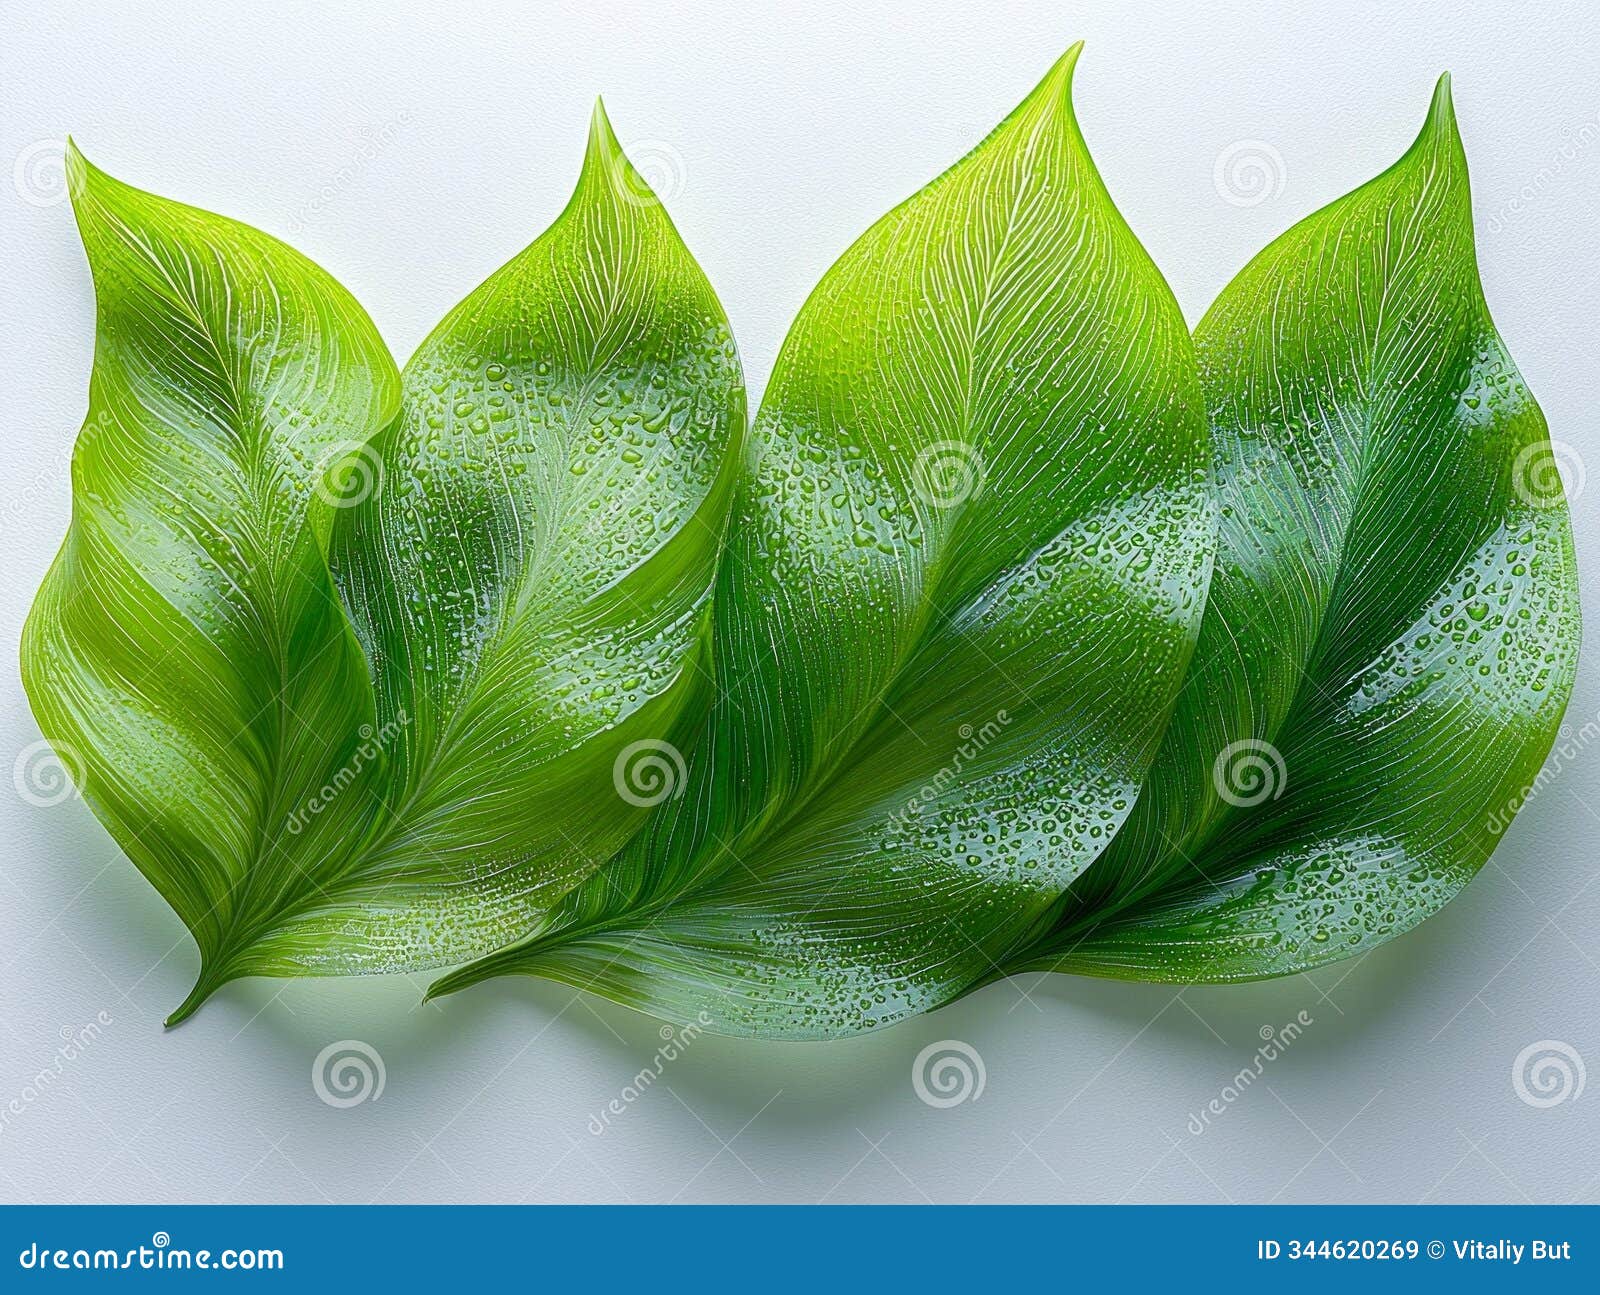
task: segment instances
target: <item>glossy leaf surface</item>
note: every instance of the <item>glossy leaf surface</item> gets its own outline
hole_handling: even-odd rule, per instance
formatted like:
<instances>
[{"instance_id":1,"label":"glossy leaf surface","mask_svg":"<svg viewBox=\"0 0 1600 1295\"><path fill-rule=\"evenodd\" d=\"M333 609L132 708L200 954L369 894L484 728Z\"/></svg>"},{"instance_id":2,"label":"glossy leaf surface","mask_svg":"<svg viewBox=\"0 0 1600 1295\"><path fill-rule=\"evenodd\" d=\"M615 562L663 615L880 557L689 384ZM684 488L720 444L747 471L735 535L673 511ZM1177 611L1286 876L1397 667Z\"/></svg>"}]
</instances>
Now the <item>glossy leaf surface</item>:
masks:
<instances>
[{"instance_id":1,"label":"glossy leaf surface","mask_svg":"<svg viewBox=\"0 0 1600 1295\"><path fill-rule=\"evenodd\" d=\"M789 333L755 426L717 597L717 707L694 748L685 790L635 843L560 908L536 940L446 980L445 990L505 970L554 976L672 1019L711 1019L720 1031L790 1037L834 1036L886 1024L954 997L1002 963L1102 848L1131 808L1192 649L1213 552L1206 446L1190 339L1168 288L1112 205L1086 150L1068 99L1075 49L981 146L867 232L824 277Z\"/></svg>"},{"instance_id":2,"label":"glossy leaf surface","mask_svg":"<svg viewBox=\"0 0 1600 1295\"><path fill-rule=\"evenodd\" d=\"M742 379L725 313L658 200L630 164L597 106L584 168L572 201L550 230L455 308L405 367L402 415L377 444L384 486L353 511L335 546L335 571L374 669L379 723L395 731L385 823L365 853L376 886L357 893L355 910L330 913L304 956L325 964L333 930L348 939L356 966L460 962L519 938L548 904L590 872L645 821L661 751L706 707L711 592L746 417Z\"/></svg>"},{"instance_id":3,"label":"glossy leaf surface","mask_svg":"<svg viewBox=\"0 0 1600 1295\"><path fill-rule=\"evenodd\" d=\"M1219 556L1199 646L1160 756L1138 807L1112 848L1089 872L1045 949L1022 964L1098 974L1175 981L1224 981L1290 973L1362 951L1413 926L1449 900L1485 862L1548 751L1572 688L1580 617L1567 507L1541 415L1491 323L1477 275L1466 165L1445 78L1416 144L1383 175L1295 226L1258 256L1226 289L1195 332L1213 439L1220 503Z\"/></svg>"},{"instance_id":4,"label":"glossy leaf surface","mask_svg":"<svg viewBox=\"0 0 1600 1295\"><path fill-rule=\"evenodd\" d=\"M249 964L249 950L347 867L373 819L380 761L360 757L373 737L373 699L365 665L329 576L326 554L342 469L395 414L399 375L369 319L326 273L278 241L243 225L135 190L98 171L69 146L68 179L97 291L97 336L88 415L74 452L72 527L29 616L22 649L23 679L42 729L107 828L189 927L204 964L193 1002ZM338 779L343 789L315 814L306 810Z\"/></svg>"},{"instance_id":5,"label":"glossy leaf surface","mask_svg":"<svg viewBox=\"0 0 1600 1295\"><path fill-rule=\"evenodd\" d=\"M450 964L491 950L526 930L541 907L606 858L647 815L620 759L701 717L711 588L744 420L743 388L726 321L705 279L597 110L588 157L574 198L555 226L450 314L399 377L368 319L327 275L275 240L235 223L136 192L74 160L80 220L96 279L100 325L90 416L75 456L73 529L31 617L23 661L37 714L103 820L195 933L205 966L187 1009L236 975L405 969Z\"/></svg>"},{"instance_id":6,"label":"glossy leaf surface","mask_svg":"<svg viewBox=\"0 0 1600 1295\"><path fill-rule=\"evenodd\" d=\"M1238 274L1190 337L1165 283L1109 200L1070 107L1075 48L977 149L869 229L825 276L791 327L751 434L733 338L711 288L597 109L578 189L550 229L455 308L399 373L366 315L326 273L265 233L119 184L69 151L69 181L97 292L97 339L88 416L73 461L73 523L23 632L23 678L42 730L98 817L195 935L202 972L178 1019L236 976L458 968L434 994L509 972L555 978L666 1018L757 1037L824 1038L885 1026L1020 969L1193 983L1282 975L1369 950L1434 913L1482 867L1530 788L1559 726L1576 669L1580 617L1569 515L1544 421L1492 325L1478 277L1465 161L1444 81L1420 137L1389 171L1291 228Z\"/></svg>"}]
</instances>

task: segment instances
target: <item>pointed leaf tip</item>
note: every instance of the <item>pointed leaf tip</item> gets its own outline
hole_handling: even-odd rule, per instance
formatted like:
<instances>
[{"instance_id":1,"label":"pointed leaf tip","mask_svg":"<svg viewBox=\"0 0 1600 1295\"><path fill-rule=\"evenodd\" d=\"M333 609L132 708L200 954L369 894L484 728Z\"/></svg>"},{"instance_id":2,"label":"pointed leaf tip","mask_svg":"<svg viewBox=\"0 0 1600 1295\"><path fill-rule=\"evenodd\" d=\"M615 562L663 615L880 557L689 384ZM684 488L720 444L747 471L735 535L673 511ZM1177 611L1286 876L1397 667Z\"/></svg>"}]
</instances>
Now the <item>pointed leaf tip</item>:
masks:
<instances>
[{"instance_id":1,"label":"pointed leaf tip","mask_svg":"<svg viewBox=\"0 0 1600 1295\"><path fill-rule=\"evenodd\" d=\"M609 152L620 148L605 108L603 97L597 95L591 115L589 146L591 150L604 148Z\"/></svg>"},{"instance_id":2,"label":"pointed leaf tip","mask_svg":"<svg viewBox=\"0 0 1600 1295\"><path fill-rule=\"evenodd\" d=\"M69 134L65 143L63 167L69 198L75 202L91 176L102 173L85 156L77 145L75 139Z\"/></svg>"},{"instance_id":3,"label":"pointed leaf tip","mask_svg":"<svg viewBox=\"0 0 1600 1295\"><path fill-rule=\"evenodd\" d=\"M63 170L69 199L79 219L80 229L85 228L84 221L94 219L92 208L117 205L130 199L163 203L171 201L145 191L109 173L89 159L79 147L73 137L67 136L63 157Z\"/></svg>"},{"instance_id":4,"label":"pointed leaf tip","mask_svg":"<svg viewBox=\"0 0 1600 1295\"><path fill-rule=\"evenodd\" d=\"M1436 83L1426 116L1412 143L1395 163L1396 167L1423 164L1431 165L1442 159L1453 169L1458 165L1465 165L1453 104L1450 73L1444 72Z\"/></svg>"},{"instance_id":5,"label":"pointed leaf tip","mask_svg":"<svg viewBox=\"0 0 1600 1295\"><path fill-rule=\"evenodd\" d=\"M1444 72L1437 81L1427 115L1417 140L1417 145L1452 139L1458 134L1452 95L1451 77L1449 72Z\"/></svg>"},{"instance_id":6,"label":"pointed leaf tip","mask_svg":"<svg viewBox=\"0 0 1600 1295\"><path fill-rule=\"evenodd\" d=\"M1083 41L1078 41L1063 53L1006 120L1015 122L1019 117L1052 116L1059 115L1076 124L1072 101L1072 86L1075 67L1083 49Z\"/></svg>"},{"instance_id":7,"label":"pointed leaf tip","mask_svg":"<svg viewBox=\"0 0 1600 1295\"><path fill-rule=\"evenodd\" d=\"M591 117L589 138L579 186L580 190L591 183L626 200L632 205L650 207L659 205L659 199L648 183L633 166L613 129L602 98L597 97Z\"/></svg>"},{"instance_id":8,"label":"pointed leaf tip","mask_svg":"<svg viewBox=\"0 0 1600 1295\"><path fill-rule=\"evenodd\" d=\"M1053 65L1042 80L1036 93L1058 96L1061 101L1070 103L1071 89L1075 68L1084 47L1084 42L1080 39L1067 49Z\"/></svg>"},{"instance_id":9,"label":"pointed leaf tip","mask_svg":"<svg viewBox=\"0 0 1600 1295\"><path fill-rule=\"evenodd\" d=\"M1440 128L1453 127L1455 123L1455 117L1453 103L1451 74L1447 71L1441 74L1436 84L1428 115L1428 122Z\"/></svg>"},{"instance_id":10,"label":"pointed leaf tip","mask_svg":"<svg viewBox=\"0 0 1600 1295\"><path fill-rule=\"evenodd\" d=\"M208 976L203 971L189 993L180 1005L166 1017L163 1023L164 1028L171 1029L185 1022L199 1009L220 986L222 982Z\"/></svg>"}]
</instances>

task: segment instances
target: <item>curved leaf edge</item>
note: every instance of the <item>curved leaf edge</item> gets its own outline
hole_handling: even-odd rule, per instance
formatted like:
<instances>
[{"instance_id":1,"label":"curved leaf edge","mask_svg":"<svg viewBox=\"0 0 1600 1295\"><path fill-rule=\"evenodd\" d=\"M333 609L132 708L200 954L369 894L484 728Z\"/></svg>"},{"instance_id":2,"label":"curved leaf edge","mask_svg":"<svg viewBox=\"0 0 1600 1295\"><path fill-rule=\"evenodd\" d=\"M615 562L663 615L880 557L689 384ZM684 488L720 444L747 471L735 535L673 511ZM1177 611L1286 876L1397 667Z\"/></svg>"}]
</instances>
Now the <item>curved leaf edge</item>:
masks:
<instances>
[{"instance_id":1,"label":"curved leaf edge","mask_svg":"<svg viewBox=\"0 0 1600 1295\"><path fill-rule=\"evenodd\" d=\"M1128 982L1182 985L1246 984L1286 978L1365 956L1377 948L1414 932L1461 893L1487 865L1525 802L1521 797L1497 821L1493 841L1477 864L1457 877L1430 909L1412 911L1379 940L1353 947L1304 943L1290 961L1256 971L1225 964L1198 975L1193 967L1164 969L1149 963L1118 963L1112 949L1090 954L1077 952L1099 929L1115 926L1119 916L1147 906L1161 908L1161 891L1147 888L1131 891L1113 910L1068 915L1064 905L1060 924L1042 934L1034 950L975 988L1018 974L1052 972ZM1270 255L1278 242L1335 207L1390 178L1423 152L1447 136L1459 156L1462 147L1453 99L1451 74L1447 70L1438 77L1425 120L1413 142L1394 162L1368 180L1301 217L1248 261L1236 278ZM1570 608L1573 619L1573 653L1551 688L1561 702L1551 710L1535 773L1542 767L1560 734L1575 682L1582 634L1581 607L1574 599ZM1567 574L1575 591L1576 564L1567 505L1561 498L1558 530ZM1494 337L1499 337L1486 301L1480 304L1484 322ZM1473 276L1482 291L1474 239ZM1550 446L1547 426L1541 439L1529 444ZM1174 887L1177 896L1188 888Z\"/></svg>"},{"instance_id":2,"label":"curved leaf edge","mask_svg":"<svg viewBox=\"0 0 1600 1295\"><path fill-rule=\"evenodd\" d=\"M1128 982L1167 984L1245 984L1285 978L1366 955L1379 946L1411 933L1442 908L1443 904L1396 927L1379 945L1353 949L1313 947L1297 963L1254 972L1227 968L1204 978L1141 966L1119 966L1110 959L1076 956L1070 947L1062 952L1038 952L978 981L951 1002L1010 976L1049 972ZM627 1001L626 997L591 984L574 970L554 960L540 961L540 952L556 948L573 935L591 935L627 923L627 918L575 932L562 930L543 934L443 976L429 986L423 1001L429 1002L495 976L517 974L551 980L594 993L650 1017L655 1013ZM1298 221L1310 220L1356 193L1382 182L1405 165L1444 131L1458 136L1452 93L1452 80L1448 70L1438 78L1424 123L1411 144L1394 162L1348 193L1337 196ZM1097 914L1071 926L1040 930L1039 946L1075 943L1107 918ZM1554 715L1544 758L1556 739L1571 696L1576 670L1575 658L1556 687L1562 695L1562 705ZM1069 71L1082 47L1079 41L1057 65ZM1275 239L1249 260L1248 265L1270 254ZM1515 817L1514 813L1501 825L1501 838ZM1448 898L1453 898L1472 879L1468 876Z\"/></svg>"},{"instance_id":3,"label":"curved leaf edge","mask_svg":"<svg viewBox=\"0 0 1600 1295\"><path fill-rule=\"evenodd\" d=\"M429 986L423 1002L432 1001L502 975L523 975L552 980L597 993L628 1008L650 1014L650 1010L627 1001L626 997L589 983L577 968L563 966L559 958L541 958L544 953L568 949L594 937L636 928L652 914L666 910L710 877L702 871L685 887L657 898L650 904L603 919L563 924L559 904L537 931L531 931L528 938L441 976ZM812 303L829 291L833 266L847 262L856 247L872 239L886 224L978 154L1040 101L1053 100L1061 107L1064 123L1087 162L1088 181L1099 187L1113 215L1133 240L1139 242L1105 189L1104 180L1083 136L1073 101L1074 74L1085 44L1079 39L1062 54L1021 101L1007 113L971 147L875 220L839 254L806 296L794 319L802 319ZM1170 285L1159 267L1151 263L1151 271L1170 294ZM1157 729L1149 744L1148 761L1159 747L1161 730ZM1193 650L1199 627L1198 614L1189 634L1189 651ZM872 1032L888 1025L842 1031L846 1034ZM1169 717L1178 695L1174 689L1167 711ZM733 1037L746 1037L737 1032L712 1030ZM818 1033L815 1038L841 1037L830 1033ZM1179 666L1180 677L1187 664L1186 658ZM579 963L589 956L586 951L578 956Z\"/></svg>"}]
</instances>

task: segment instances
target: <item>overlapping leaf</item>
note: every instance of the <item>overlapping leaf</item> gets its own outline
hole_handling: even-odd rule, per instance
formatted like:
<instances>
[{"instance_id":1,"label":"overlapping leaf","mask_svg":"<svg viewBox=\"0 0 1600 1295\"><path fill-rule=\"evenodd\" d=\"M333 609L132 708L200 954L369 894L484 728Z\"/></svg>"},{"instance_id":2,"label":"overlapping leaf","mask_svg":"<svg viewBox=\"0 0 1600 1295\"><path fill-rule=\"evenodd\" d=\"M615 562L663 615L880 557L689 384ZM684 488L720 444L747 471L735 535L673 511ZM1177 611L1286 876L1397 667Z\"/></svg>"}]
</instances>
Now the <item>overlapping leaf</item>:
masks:
<instances>
[{"instance_id":1,"label":"overlapping leaf","mask_svg":"<svg viewBox=\"0 0 1600 1295\"><path fill-rule=\"evenodd\" d=\"M1168 288L1113 207L1086 151L1068 98L1075 48L983 145L864 234L825 277L790 331L757 420L716 601L718 703L697 745L687 789L632 846L562 907L539 938L446 980L449 989L496 972L525 971L568 980L669 1018L712 1020L721 1031L795 1037L833 1036L890 1022L955 997L1006 960L1114 833L1136 797L1193 645L1211 561L1212 519L1204 474L1207 453L1188 335Z\"/></svg>"},{"instance_id":2,"label":"overlapping leaf","mask_svg":"<svg viewBox=\"0 0 1600 1295\"><path fill-rule=\"evenodd\" d=\"M1135 814L1065 909L1058 932L1025 964L1147 980L1222 981L1283 974L1362 951L1415 925L1454 895L1485 862L1548 751L1571 691L1580 615L1568 513L1541 415L1491 323L1477 274L1466 167L1445 78L1417 142L1392 169L1289 230L1232 281L1195 332L1212 431L1221 514L1217 568L1196 657L1158 761Z\"/></svg>"},{"instance_id":3,"label":"overlapping leaf","mask_svg":"<svg viewBox=\"0 0 1600 1295\"><path fill-rule=\"evenodd\" d=\"M659 202L629 163L597 106L586 162L572 202L550 230L455 308L405 367L402 415L378 442L386 485L351 513L335 544L334 568L373 666L379 724L394 731L384 824L365 850L366 883L351 888L348 903L322 913L302 957L329 966L334 933L347 948L339 967L458 962L504 945L636 830L648 810L651 760L704 709L711 592L745 421L744 389L725 314Z\"/></svg>"},{"instance_id":4,"label":"overlapping leaf","mask_svg":"<svg viewBox=\"0 0 1600 1295\"><path fill-rule=\"evenodd\" d=\"M374 711L365 665L329 576L325 549L338 499L332 475L394 415L400 392L394 365L367 316L329 276L292 250L251 228L137 191L105 175L69 149L68 176L97 291L97 337L88 416L74 453L72 526L24 629L23 677L41 727L116 840L183 919L199 944L203 965L194 1000L239 970L235 960L301 896L345 868L373 818L378 760L360 758L372 743ZM336 779L347 785L322 813L304 812Z\"/></svg>"},{"instance_id":5,"label":"overlapping leaf","mask_svg":"<svg viewBox=\"0 0 1600 1295\"><path fill-rule=\"evenodd\" d=\"M194 932L203 969L180 1017L236 976L465 965L435 993L510 972L554 977L657 1014L741 1034L822 1038L889 1024L1024 967L1187 982L1279 975L1367 949L1427 917L1484 864L1547 752L1571 689L1579 622L1571 533L1544 423L1491 324L1476 271L1465 163L1444 82L1420 138L1394 168L1288 231L1237 276L1190 339L1165 284L1108 199L1069 104L1076 47L978 149L871 228L826 275L792 327L747 445L742 382L727 322L708 284L597 111L578 190L551 229L454 309L399 375L368 318L323 271L259 231L128 188L70 154L70 181L97 289L98 333L89 414L74 457L72 525L23 635L23 676L41 726L110 832Z\"/></svg>"},{"instance_id":6,"label":"overlapping leaf","mask_svg":"<svg viewBox=\"0 0 1600 1295\"><path fill-rule=\"evenodd\" d=\"M744 419L743 389L725 318L698 268L597 111L587 162L572 202L553 228L457 308L399 376L368 318L326 274L277 241L237 223L139 193L72 158L74 195L97 287L100 323L89 419L74 456L74 525L29 621L23 667L37 715L111 832L191 928L204 964L187 1012L220 983L240 975L438 966L487 952L526 930L536 912L623 841L646 810L617 791L618 757L699 717L711 587Z\"/></svg>"}]
</instances>

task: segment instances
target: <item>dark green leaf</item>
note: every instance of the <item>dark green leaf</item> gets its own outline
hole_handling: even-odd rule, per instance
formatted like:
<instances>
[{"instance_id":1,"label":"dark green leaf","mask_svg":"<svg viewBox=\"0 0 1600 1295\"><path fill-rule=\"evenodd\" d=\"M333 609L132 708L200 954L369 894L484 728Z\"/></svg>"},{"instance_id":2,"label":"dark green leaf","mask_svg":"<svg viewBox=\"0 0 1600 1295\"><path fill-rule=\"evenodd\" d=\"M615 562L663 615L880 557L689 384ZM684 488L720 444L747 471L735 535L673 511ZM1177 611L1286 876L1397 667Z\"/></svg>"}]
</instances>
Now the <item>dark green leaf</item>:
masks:
<instances>
[{"instance_id":1,"label":"dark green leaf","mask_svg":"<svg viewBox=\"0 0 1600 1295\"><path fill-rule=\"evenodd\" d=\"M1086 150L1068 99L1075 48L982 146L867 232L823 279L790 331L757 421L717 597L717 707L695 747L687 792L524 945L445 980L440 991L509 970L561 978L668 1018L711 1020L719 1031L793 1037L830 1036L883 1025L955 997L1005 960L1113 834L1137 795L1194 642L1213 550L1206 447L1190 340L1168 288L1112 205Z\"/></svg>"},{"instance_id":2,"label":"dark green leaf","mask_svg":"<svg viewBox=\"0 0 1600 1295\"><path fill-rule=\"evenodd\" d=\"M1466 167L1445 79L1416 144L1385 174L1293 227L1241 272L1202 321L1195 336L1210 417L1222 511L1217 567L1198 649L1171 727L1135 815L1078 889L1053 937L1022 965L1162 981L1224 981L1285 974L1360 952L1413 926L1449 900L1484 864L1550 748L1573 684L1580 618L1568 515L1541 414L1492 326L1477 274Z\"/></svg>"}]
</instances>

